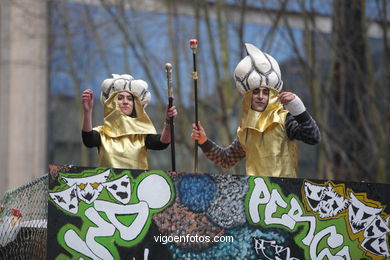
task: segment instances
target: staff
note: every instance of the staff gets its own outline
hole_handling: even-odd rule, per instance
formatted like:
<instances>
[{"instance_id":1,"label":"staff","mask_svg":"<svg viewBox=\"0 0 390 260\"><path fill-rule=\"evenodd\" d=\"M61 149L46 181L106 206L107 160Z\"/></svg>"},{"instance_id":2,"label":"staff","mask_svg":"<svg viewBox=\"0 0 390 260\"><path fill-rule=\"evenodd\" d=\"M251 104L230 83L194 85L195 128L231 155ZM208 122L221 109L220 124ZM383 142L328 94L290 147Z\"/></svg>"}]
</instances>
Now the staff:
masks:
<instances>
[{"instance_id":1,"label":"staff","mask_svg":"<svg viewBox=\"0 0 390 260\"><path fill-rule=\"evenodd\" d=\"M172 70L172 66L170 63L166 63L165 66L167 78L168 93L169 103L169 107L170 109L173 105L173 101L172 82L172 76L171 78ZM172 171L176 171L175 156L175 145L174 130L173 117L170 117L169 119L170 123L171 143L171 157L172 167Z\"/></svg>"},{"instance_id":2,"label":"staff","mask_svg":"<svg viewBox=\"0 0 390 260\"><path fill-rule=\"evenodd\" d=\"M195 125L198 126L198 108L197 89L197 81L198 77L196 61L196 51L198 43L199 42L195 39L191 39L190 42L190 46L193 52L193 71L192 75L194 88L194 92L195 98L194 96L195 102ZM194 172L198 172L198 145L197 141L195 141L194 164Z\"/></svg>"}]
</instances>

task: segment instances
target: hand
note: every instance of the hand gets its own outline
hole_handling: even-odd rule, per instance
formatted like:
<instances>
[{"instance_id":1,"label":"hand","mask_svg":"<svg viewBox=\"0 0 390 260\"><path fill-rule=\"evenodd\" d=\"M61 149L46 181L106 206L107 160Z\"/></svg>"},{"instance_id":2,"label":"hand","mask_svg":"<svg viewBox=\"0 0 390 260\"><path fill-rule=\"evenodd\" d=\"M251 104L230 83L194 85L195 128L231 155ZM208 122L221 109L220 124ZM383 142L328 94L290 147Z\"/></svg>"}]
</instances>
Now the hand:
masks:
<instances>
[{"instance_id":1,"label":"hand","mask_svg":"<svg viewBox=\"0 0 390 260\"><path fill-rule=\"evenodd\" d=\"M174 118L176 117L178 113L175 106L173 106L169 108L168 107L167 105L166 116L167 119Z\"/></svg>"},{"instance_id":2,"label":"hand","mask_svg":"<svg viewBox=\"0 0 390 260\"><path fill-rule=\"evenodd\" d=\"M282 105L284 105L284 106L288 104L293 100L295 99L296 95L290 92L283 92L279 94L278 97Z\"/></svg>"},{"instance_id":3,"label":"hand","mask_svg":"<svg viewBox=\"0 0 390 260\"><path fill-rule=\"evenodd\" d=\"M196 141L199 143L197 144L202 144L206 142L208 140L204 130L200 123L200 121L198 121L198 128L194 123L192 124L193 128L191 135L192 140Z\"/></svg>"},{"instance_id":4,"label":"hand","mask_svg":"<svg viewBox=\"0 0 390 260\"><path fill-rule=\"evenodd\" d=\"M306 109L303 103L300 98L296 95L290 92L283 92L278 95L278 97L280 101L286 110L287 109L293 116L297 116L304 112Z\"/></svg>"},{"instance_id":5,"label":"hand","mask_svg":"<svg viewBox=\"0 0 390 260\"><path fill-rule=\"evenodd\" d=\"M92 90L90 89L86 89L88 90L84 90L82 94L82 103L84 112L91 112L93 108L94 100L94 95Z\"/></svg>"}]
</instances>

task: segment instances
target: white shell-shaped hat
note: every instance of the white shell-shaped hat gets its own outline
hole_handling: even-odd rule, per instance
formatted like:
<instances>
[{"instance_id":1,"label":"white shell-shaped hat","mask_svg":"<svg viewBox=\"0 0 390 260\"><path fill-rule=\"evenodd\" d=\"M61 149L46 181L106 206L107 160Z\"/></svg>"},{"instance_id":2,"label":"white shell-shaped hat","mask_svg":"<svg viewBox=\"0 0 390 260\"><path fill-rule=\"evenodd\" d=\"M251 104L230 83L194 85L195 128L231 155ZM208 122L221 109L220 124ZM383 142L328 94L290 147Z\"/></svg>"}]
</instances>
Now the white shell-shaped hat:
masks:
<instances>
[{"instance_id":1,"label":"white shell-shaped hat","mask_svg":"<svg viewBox=\"0 0 390 260\"><path fill-rule=\"evenodd\" d=\"M123 75L116 74L112 74L112 78L105 79L102 83L101 88L101 93L100 100L102 104L109 98L112 93L116 91L125 90L129 91L135 95L140 99L142 106L146 107L148 103L149 103L151 99L151 93L147 90L148 86L146 82L142 80L135 80L131 75L127 74L121 74Z\"/></svg>"},{"instance_id":2,"label":"white shell-shaped hat","mask_svg":"<svg viewBox=\"0 0 390 260\"><path fill-rule=\"evenodd\" d=\"M245 45L248 55L239 62L234 72L234 78L236 85L236 87L241 94L245 94L249 90L257 88L261 86L265 86L273 88L279 92L281 91L283 85L283 81L281 79L281 74L279 66L275 59L271 56L263 52L254 45L247 43Z\"/></svg>"}]
</instances>

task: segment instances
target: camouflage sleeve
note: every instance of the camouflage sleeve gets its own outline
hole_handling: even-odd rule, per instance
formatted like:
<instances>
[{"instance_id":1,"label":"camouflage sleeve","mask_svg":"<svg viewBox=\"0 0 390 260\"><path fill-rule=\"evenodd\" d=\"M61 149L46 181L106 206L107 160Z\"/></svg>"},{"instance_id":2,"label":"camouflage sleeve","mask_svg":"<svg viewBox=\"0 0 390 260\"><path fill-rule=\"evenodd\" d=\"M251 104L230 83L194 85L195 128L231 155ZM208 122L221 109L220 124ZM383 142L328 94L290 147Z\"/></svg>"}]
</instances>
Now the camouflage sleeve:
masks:
<instances>
[{"instance_id":1,"label":"camouflage sleeve","mask_svg":"<svg viewBox=\"0 0 390 260\"><path fill-rule=\"evenodd\" d=\"M246 154L241 145L237 137L228 147L221 147L216 144L210 140L207 140L204 144L200 145L200 146L206 157L217 165L223 168L229 168L233 167L236 163L246 157Z\"/></svg>"},{"instance_id":2,"label":"camouflage sleeve","mask_svg":"<svg viewBox=\"0 0 390 260\"><path fill-rule=\"evenodd\" d=\"M285 124L287 135L290 140L299 140L311 145L318 144L321 138L319 129L314 119L310 115L307 111L306 111L295 117L289 113L286 118Z\"/></svg>"}]
</instances>

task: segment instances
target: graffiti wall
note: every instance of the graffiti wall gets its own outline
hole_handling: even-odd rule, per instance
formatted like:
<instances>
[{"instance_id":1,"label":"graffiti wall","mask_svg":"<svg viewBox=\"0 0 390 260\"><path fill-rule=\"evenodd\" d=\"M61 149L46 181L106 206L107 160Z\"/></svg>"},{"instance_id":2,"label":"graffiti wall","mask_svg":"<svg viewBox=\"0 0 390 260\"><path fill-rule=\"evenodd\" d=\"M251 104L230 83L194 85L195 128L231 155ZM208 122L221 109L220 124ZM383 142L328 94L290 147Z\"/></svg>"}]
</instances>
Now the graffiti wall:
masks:
<instances>
[{"instance_id":1,"label":"graffiti wall","mask_svg":"<svg viewBox=\"0 0 390 260\"><path fill-rule=\"evenodd\" d=\"M390 257L389 245L390 233L389 222L390 184L339 182L319 180L255 177L220 174L200 174L167 172L155 170L146 171L123 169L89 168L51 165L50 170L48 221L48 259L133 259L273 259L386 259Z\"/></svg>"}]
</instances>

